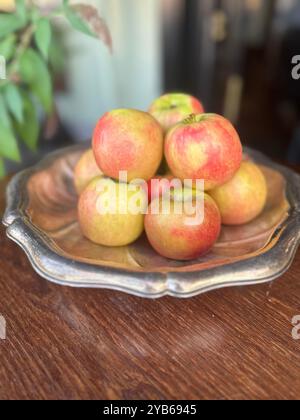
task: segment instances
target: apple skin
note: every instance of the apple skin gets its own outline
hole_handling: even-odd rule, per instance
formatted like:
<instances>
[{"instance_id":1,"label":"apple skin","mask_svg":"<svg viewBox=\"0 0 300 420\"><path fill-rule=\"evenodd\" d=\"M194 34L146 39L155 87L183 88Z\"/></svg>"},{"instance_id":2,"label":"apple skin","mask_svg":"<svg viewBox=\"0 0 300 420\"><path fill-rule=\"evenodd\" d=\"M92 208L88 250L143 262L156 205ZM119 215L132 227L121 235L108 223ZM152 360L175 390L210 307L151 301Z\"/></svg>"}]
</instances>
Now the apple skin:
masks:
<instances>
[{"instance_id":1,"label":"apple skin","mask_svg":"<svg viewBox=\"0 0 300 420\"><path fill-rule=\"evenodd\" d=\"M170 183L174 178L172 174L167 174L162 176L158 175L153 178L152 178L147 182L148 194L148 202L151 203L151 201L162 196L166 192L170 189ZM153 181L159 181L159 184L157 185L151 182ZM160 182L164 180L168 181L166 182Z\"/></svg>"},{"instance_id":2,"label":"apple skin","mask_svg":"<svg viewBox=\"0 0 300 420\"><path fill-rule=\"evenodd\" d=\"M149 109L149 113L157 120L166 132L173 126L187 117L191 114L199 114L204 113L204 108L202 104L199 100L192 96L187 94L179 93L170 93L162 96L156 99L151 105Z\"/></svg>"},{"instance_id":3,"label":"apple skin","mask_svg":"<svg viewBox=\"0 0 300 420\"><path fill-rule=\"evenodd\" d=\"M192 115L169 130L165 140L165 156L169 167L174 176L180 179L204 180L205 184L205 190L210 190L229 181L239 168L242 160L242 147L239 136L232 124L222 116L215 114L203 114L199 115Z\"/></svg>"},{"instance_id":4,"label":"apple skin","mask_svg":"<svg viewBox=\"0 0 300 420\"><path fill-rule=\"evenodd\" d=\"M229 182L209 192L211 196L216 202L220 210L223 225L240 225L249 222L258 216L262 211L265 206L267 198L267 186L265 178L262 172L256 164L248 160L242 161L242 163L240 168Z\"/></svg>"},{"instance_id":5,"label":"apple skin","mask_svg":"<svg viewBox=\"0 0 300 420\"><path fill-rule=\"evenodd\" d=\"M162 207L160 207L160 212L154 215L150 208L157 205L158 200L160 206L163 205L164 197L158 198L151 203L145 218L145 228L148 239L153 248L163 257L176 260L193 260L207 253L212 247L217 240L219 236L221 228L221 218L219 210L213 199L208 195L204 193L204 218L202 223L190 225L186 223L187 217L185 214L175 214L173 205L170 214L163 214Z\"/></svg>"},{"instance_id":6,"label":"apple skin","mask_svg":"<svg viewBox=\"0 0 300 420\"><path fill-rule=\"evenodd\" d=\"M94 156L92 149L85 151L77 163L74 169L74 183L76 191L80 195L81 193L91 181L96 177L103 175L96 162Z\"/></svg>"},{"instance_id":7,"label":"apple skin","mask_svg":"<svg viewBox=\"0 0 300 420\"><path fill-rule=\"evenodd\" d=\"M115 179L119 179L119 171L127 171L128 182L134 179L142 179L146 181L153 177L160 165L163 155L163 133L162 129L158 123L150 114L140 111L129 109L118 109L107 113L99 120L94 131L93 138L93 149L96 161L98 165L105 175Z\"/></svg>"},{"instance_id":8,"label":"apple skin","mask_svg":"<svg viewBox=\"0 0 300 420\"><path fill-rule=\"evenodd\" d=\"M135 241L142 233L144 229L144 214L147 207L147 197L145 191L140 187L138 195L142 201L144 210L137 214L133 214L128 211L130 204L124 204L124 196L129 201L135 193L129 190L129 185L125 183L119 183L111 179L102 177L98 177L93 180L82 193L79 199L78 208L78 218L82 233L88 239L97 244L107 246L125 246ZM108 200L110 204L115 200L119 200L121 196L120 206L116 203L116 212L113 214L108 213L104 214L99 211L99 205L103 205ZM107 191L103 187L112 184L116 187L116 196L109 197ZM125 209L125 213L120 211L123 205Z\"/></svg>"}]
</instances>

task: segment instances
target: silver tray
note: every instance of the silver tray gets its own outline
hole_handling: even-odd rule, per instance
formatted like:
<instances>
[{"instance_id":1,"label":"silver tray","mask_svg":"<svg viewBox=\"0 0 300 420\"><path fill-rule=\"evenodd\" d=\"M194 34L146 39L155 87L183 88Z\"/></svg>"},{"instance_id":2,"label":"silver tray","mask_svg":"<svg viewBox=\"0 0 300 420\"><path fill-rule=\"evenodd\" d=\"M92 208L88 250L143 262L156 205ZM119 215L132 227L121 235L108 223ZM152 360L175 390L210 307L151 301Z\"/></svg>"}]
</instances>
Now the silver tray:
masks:
<instances>
[{"instance_id":1,"label":"silver tray","mask_svg":"<svg viewBox=\"0 0 300 420\"><path fill-rule=\"evenodd\" d=\"M300 176L287 168L275 163L260 153L249 149L245 151L255 162L268 168L272 186L272 178L276 178L276 174L284 180L284 192L288 205L284 210L284 217L279 218L274 226L270 224L271 230L257 231L257 226L265 227L269 222L271 212L265 214L263 219L255 221L242 232L255 232L250 239L243 237L242 243L236 235L240 234L238 230L223 233L223 241L216 245L215 253L192 263L171 262L155 255L144 238L129 248L117 250L102 247L97 249L93 248L78 236L75 217L76 200L72 182L73 168L81 153L84 145L61 150L50 155L34 167L25 170L14 177L7 188L7 206L3 222L7 229L7 235L25 251L35 271L47 280L64 286L113 289L148 298L156 298L168 295L183 298L191 297L215 289L232 286L252 285L271 281L283 274L291 265L300 241ZM244 249L243 254L239 255L232 254L234 249ZM76 246L70 247L73 238ZM99 262L94 256L99 254ZM276 190L272 195L278 195ZM124 254L126 259L123 265Z\"/></svg>"}]
</instances>

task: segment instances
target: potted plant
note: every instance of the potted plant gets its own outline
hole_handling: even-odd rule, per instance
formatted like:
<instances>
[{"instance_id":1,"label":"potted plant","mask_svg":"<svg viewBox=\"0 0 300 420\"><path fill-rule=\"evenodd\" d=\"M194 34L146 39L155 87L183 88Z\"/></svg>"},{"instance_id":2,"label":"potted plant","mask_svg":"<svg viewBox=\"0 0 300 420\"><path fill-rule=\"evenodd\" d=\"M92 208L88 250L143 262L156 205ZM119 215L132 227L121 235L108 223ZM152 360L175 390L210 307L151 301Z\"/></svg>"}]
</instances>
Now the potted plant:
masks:
<instances>
[{"instance_id":1,"label":"potted plant","mask_svg":"<svg viewBox=\"0 0 300 420\"><path fill-rule=\"evenodd\" d=\"M87 35L99 38L111 49L111 37L104 20L100 17L96 8L86 4L79 4L71 5L68 0L43 8L34 3L23 0L9 1L0 0L0 55L3 65L5 61L5 78L0 80L0 178L5 175L5 160L20 161L19 141L23 142L30 150L36 150L40 131L40 120L38 116L39 106L47 116L53 112L53 80L56 68L57 54L61 42L55 33L55 20L60 17L66 19L73 28Z\"/></svg>"}]
</instances>

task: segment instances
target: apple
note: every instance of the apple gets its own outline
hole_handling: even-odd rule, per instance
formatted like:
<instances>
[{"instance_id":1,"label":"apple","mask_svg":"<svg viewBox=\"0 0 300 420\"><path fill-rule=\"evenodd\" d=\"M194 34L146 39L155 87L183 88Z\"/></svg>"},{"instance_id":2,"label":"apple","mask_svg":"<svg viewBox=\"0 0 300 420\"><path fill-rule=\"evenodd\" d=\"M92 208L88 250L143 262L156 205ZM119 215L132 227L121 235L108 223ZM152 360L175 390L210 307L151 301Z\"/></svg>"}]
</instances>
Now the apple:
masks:
<instances>
[{"instance_id":1,"label":"apple","mask_svg":"<svg viewBox=\"0 0 300 420\"><path fill-rule=\"evenodd\" d=\"M265 206L267 198L267 186L265 178L262 172L256 164L248 160L244 160L239 169L231 180L223 185L209 192L211 196L216 202L220 210L223 225L239 225L249 222L258 216L262 211Z\"/></svg>"},{"instance_id":2,"label":"apple","mask_svg":"<svg viewBox=\"0 0 300 420\"><path fill-rule=\"evenodd\" d=\"M85 188L93 178L103 175L96 162L94 156L92 149L90 149L84 152L74 168L74 181L75 189L79 195Z\"/></svg>"},{"instance_id":3,"label":"apple","mask_svg":"<svg viewBox=\"0 0 300 420\"><path fill-rule=\"evenodd\" d=\"M119 183L109 178L99 177L91 181L82 193L79 199L78 208L78 216L79 222L83 235L94 243L106 246L124 246L133 242L140 236L144 229L144 217L147 207L147 195L141 186L137 185L133 186L125 183Z\"/></svg>"},{"instance_id":4,"label":"apple","mask_svg":"<svg viewBox=\"0 0 300 420\"><path fill-rule=\"evenodd\" d=\"M172 181L174 178L172 174L167 174L162 176L158 175L152 178L147 183L148 201L149 203L153 200L163 195L164 195L164 193L169 191L172 186Z\"/></svg>"},{"instance_id":5,"label":"apple","mask_svg":"<svg viewBox=\"0 0 300 420\"><path fill-rule=\"evenodd\" d=\"M173 126L184 119L191 114L199 114L204 113L204 108L202 104L199 100L194 97L187 94L179 93L169 93L171 94L166 94L156 99L151 105L149 109L149 113L154 116L166 132Z\"/></svg>"},{"instance_id":6,"label":"apple","mask_svg":"<svg viewBox=\"0 0 300 420\"><path fill-rule=\"evenodd\" d=\"M163 196L152 201L145 217L145 230L149 241L153 248L162 256L170 259L181 260L189 260L196 259L209 251L219 237L221 226L221 218L219 210L213 199L205 193L201 193L202 208L195 207L193 212L188 212L183 204L184 200L182 194L171 194L170 211L163 210L168 207L169 196ZM188 200L194 207L196 197L199 194L190 189L190 197ZM183 207L183 212L176 211L176 204L181 203Z\"/></svg>"},{"instance_id":7,"label":"apple","mask_svg":"<svg viewBox=\"0 0 300 420\"><path fill-rule=\"evenodd\" d=\"M165 156L169 167L174 176L180 178L181 180L190 179L194 181L199 180L204 180L205 186L205 190L209 190L225 183L231 179L240 166L242 159L242 147L239 136L232 124L222 116L215 114L202 114L198 115L192 115L176 125L168 131L165 141Z\"/></svg>"},{"instance_id":8,"label":"apple","mask_svg":"<svg viewBox=\"0 0 300 420\"><path fill-rule=\"evenodd\" d=\"M15 0L1 0L0 3L0 12L14 12L16 7Z\"/></svg>"},{"instance_id":9,"label":"apple","mask_svg":"<svg viewBox=\"0 0 300 420\"><path fill-rule=\"evenodd\" d=\"M96 161L98 165L105 175L115 179L119 179L119 171L126 171L128 183L134 179L142 179L146 181L152 178L155 174L160 165L163 155L163 133L162 129L158 123L150 114L140 111L129 109L118 109L107 113L99 120L94 131L93 138L93 149Z\"/></svg>"}]
</instances>

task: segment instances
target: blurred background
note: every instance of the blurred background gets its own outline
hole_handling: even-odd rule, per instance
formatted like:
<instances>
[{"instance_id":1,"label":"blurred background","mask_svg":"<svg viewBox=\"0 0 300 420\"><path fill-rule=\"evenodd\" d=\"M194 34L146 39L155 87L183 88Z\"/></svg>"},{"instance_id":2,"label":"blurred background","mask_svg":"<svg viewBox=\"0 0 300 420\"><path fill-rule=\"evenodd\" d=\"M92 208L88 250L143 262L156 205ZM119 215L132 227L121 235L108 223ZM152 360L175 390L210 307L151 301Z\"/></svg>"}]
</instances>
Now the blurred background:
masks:
<instances>
[{"instance_id":1,"label":"blurred background","mask_svg":"<svg viewBox=\"0 0 300 420\"><path fill-rule=\"evenodd\" d=\"M58 22L61 43L64 49L64 65L55 82L57 115L47 120L40 143L39 155L55 148L90 138L97 119L106 111L114 108L131 107L146 110L154 98L167 91L181 91L193 94L203 101L207 111L223 114L237 126L244 144L260 150L281 162L300 163L300 80L292 72L295 66L292 62L294 56L300 55L300 0L93 0L84 2L97 7L108 25L113 41L113 54L98 41L73 30L62 22ZM23 164L38 158L27 153ZM8 0L0 0L3 6Z\"/></svg>"}]
</instances>

